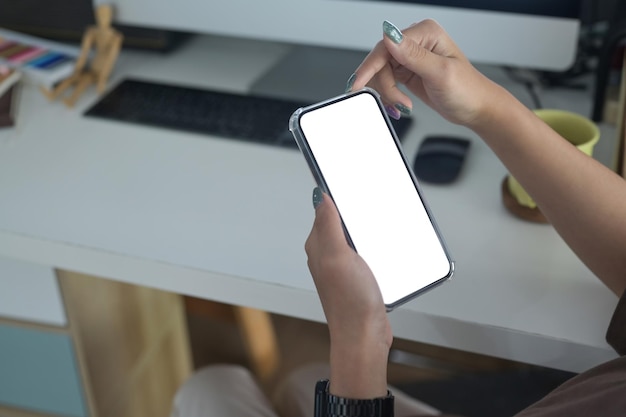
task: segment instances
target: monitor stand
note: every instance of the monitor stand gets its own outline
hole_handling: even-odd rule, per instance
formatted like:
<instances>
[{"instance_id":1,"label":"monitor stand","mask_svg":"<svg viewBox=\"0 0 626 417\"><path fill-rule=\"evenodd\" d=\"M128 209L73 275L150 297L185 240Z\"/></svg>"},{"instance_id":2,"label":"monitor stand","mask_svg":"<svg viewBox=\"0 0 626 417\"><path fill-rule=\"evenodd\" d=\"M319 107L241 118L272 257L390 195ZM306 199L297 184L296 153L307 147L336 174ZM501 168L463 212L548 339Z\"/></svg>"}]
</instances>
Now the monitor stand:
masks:
<instances>
[{"instance_id":1,"label":"monitor stand","mask_svg":"<svg viewBox=\"0 0 626 417\"><path fill-rule=\"evenodd\" d=\"M347 81L365 57L368 52L299 45L293 47L287 54L265 73L260 76L251 86L250 93L265 96L295 100L313 103L339 95L344 93Z\"/></svg>"}]
</instances>

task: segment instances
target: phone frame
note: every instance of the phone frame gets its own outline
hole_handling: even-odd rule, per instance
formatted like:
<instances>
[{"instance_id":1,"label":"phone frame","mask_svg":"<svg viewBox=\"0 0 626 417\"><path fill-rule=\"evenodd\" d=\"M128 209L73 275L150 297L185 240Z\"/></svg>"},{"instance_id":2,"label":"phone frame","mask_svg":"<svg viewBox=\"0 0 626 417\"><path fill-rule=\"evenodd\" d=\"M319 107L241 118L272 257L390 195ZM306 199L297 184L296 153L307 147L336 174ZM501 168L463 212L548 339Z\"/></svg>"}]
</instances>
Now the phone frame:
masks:
<instances>
[{"instance_id":1,"label":"phone frame","mask_svg":"<svg viewBox=\"0 0 626 417\"><path fill-rule=\"evenodd\" d=\"M388 312L416 297L434 288L451 279L455 270L455 263L452 259L447 245L430 209L406 156L402 149L400 142L382 102L379 94L373 89L366 87L359 90L347 93L304 107L298 108L291 116L289 122L289 128L301 152L304 157L318 187L332 198L332 194L309 146L306 138L300 127L300 118L307 113L353 97L360 94L368 94L373 96L381 114L393 139L407 171L443 250L449 264L449 271L447 275L392 303L385 305ZM342 217L342 225L349 245L358 253L346 228ZM341 219L341 213L338 208L339 214Z\"/></svg>"}]
</instances>

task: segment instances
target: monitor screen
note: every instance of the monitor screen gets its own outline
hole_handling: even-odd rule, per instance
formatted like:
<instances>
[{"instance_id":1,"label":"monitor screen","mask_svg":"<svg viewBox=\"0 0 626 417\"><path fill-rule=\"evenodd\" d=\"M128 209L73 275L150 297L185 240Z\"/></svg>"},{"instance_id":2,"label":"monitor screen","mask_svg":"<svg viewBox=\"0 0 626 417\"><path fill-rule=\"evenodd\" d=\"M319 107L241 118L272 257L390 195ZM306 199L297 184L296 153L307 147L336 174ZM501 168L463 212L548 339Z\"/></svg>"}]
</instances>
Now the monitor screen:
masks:
<instances>
[{"instance_id":1,"label":"monitor screen","mask_svg":"<svg viewBox=\"0 0 626 417\"><path fill-rule=\"evenodd\" d=\"M457 0L382 0L385 1L419 4L480 10L510 13L515 13L542 16L573 18L575 19L579 18L580 10L580 2L568 0L550 0L552 1L541 0Z\"/></svg>"},{"instance_id":2,"label":"monitor screen","mask_svg":"<svg viewBox=\"0 0 626 417\"><path fill-rule=\"evenodd\" d=\"M573 63L577 47L579 27L579 14L582 0L257 0L232 0L218 1L196 0L112 0L117 9L117 22L124 24L278 41L296 44L364 51L369 50L382 36L381 23L387 19L402 28L425 18L435 19L443 26L471 60L478 63L497 64L545 70L565 70Z\"/></svg>"}]
</instances>

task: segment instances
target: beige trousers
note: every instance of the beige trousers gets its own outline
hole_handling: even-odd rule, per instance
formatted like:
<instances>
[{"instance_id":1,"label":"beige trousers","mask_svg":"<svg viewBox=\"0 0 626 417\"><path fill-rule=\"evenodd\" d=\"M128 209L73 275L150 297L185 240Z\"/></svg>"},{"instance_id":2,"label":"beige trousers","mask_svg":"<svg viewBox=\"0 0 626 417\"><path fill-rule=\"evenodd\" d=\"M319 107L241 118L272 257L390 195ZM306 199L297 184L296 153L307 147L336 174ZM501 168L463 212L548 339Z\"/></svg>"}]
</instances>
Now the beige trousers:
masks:
<instances>
[{"instance_id":1,"label":"beige trousers","mask_svg":"<svg viewBox=\"0 0 626 417\"><path fill-rule=\"evenodd\" d=\"M235 365L215 365L204 368L196 372L181 386L174 399L171 417L309 417L313 416L315 383L320 379L328 378L329 369L327 364L313 364L301 368L292 373L280 383L270 399L264 394L252 375L246 368ZM437 415L439 411L391 387L390 389L395 397L395 417L411 417Z\"/></svg>"}]
</instances>

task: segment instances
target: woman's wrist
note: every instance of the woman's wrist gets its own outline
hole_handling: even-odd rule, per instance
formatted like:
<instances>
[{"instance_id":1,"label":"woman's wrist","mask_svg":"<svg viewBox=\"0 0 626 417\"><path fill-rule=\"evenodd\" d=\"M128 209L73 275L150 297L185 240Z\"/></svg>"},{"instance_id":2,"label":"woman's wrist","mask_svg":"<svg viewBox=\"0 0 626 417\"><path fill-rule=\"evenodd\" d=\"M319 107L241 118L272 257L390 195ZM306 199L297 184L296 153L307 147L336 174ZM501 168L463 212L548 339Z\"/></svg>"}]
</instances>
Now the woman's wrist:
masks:
<instances>
[{"instance_id":1,"label":"woman's wrist","mask_svg":"<svg viewBox=\"0 0 626 417\"><path fill-rule=\"evenodd\" d=\"M338 342L331 339L330 362L331 369L330 380L330 393L340 397L356 399L365 399L383 397L387 395L387 367L390 344L383 336L375 339L365 340L364 339Z\"/></svg>"},{"instance_id":2,"label":"woman's wrist","mask_svg":"<svg viewBox=\"0 0 626 417\"><path fill-rule=\"evenodd\" d=\"M504 110L509 108L513 105L512 98L513 98L507 90L483 76L484 83L481 89L482 93L482 100L478 100L480 103L476 113L475 117L468 121L465 126L478 133L486 128L490 128L495 123L499 123Z\"/></svg>"}]
</instances>

